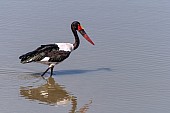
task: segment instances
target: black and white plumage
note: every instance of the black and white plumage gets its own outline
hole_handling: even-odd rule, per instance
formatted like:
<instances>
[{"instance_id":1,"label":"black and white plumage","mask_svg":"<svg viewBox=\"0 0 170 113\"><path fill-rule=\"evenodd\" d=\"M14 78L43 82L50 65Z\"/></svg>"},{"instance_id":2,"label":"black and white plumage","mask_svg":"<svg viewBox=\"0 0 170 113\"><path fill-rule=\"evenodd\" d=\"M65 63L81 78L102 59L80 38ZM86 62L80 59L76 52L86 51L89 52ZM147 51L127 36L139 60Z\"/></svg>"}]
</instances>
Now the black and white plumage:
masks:
<instances>
[{"instance_id":1,"label":"black and white plumage","mask_svg":"<svg viewBox=\"0 0 170 113\"><path fill-rule=\"evenodd\" d=\"M24 63L36 62L48 65L49 66L45 72L40 76L43 76L50 68L51 70L51 77L53 74L53 69L55 65L63 61L67 58L69 57L70 53L74 50L78 48L80 42L79 39L77 32L77 31L88 41L92 44L94 45L93 41L90 39L78 21L74 21L71 25L71 29L74 35L75 39L75 40L74 44L68 43L56 43L52 44L42 45L33 51L32 51L20 56L19 59L21 59L21 63L26 64Z\"/></svg>"}]
</instances>

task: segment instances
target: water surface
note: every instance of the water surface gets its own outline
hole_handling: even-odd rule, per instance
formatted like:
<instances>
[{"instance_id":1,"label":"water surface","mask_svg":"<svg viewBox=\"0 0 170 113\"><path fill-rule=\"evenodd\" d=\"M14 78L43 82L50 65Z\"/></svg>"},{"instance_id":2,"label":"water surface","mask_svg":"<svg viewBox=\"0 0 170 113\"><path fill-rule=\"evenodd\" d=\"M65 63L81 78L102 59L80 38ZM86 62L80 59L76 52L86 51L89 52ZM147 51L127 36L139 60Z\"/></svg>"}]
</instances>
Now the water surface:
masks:
<instances>
[{"instance_id":1,"label":"water surface","mask_svg":"<svg viewBox=\"0 0 170 113\"><path fill-rule=\"evenodd\" d=\"M114 1L109 0L87 1L67 1L53 0L47 1L35 0L2 0L0 3L1 8L0 13L0 55L1 61L0 76L0 97L1 101L0 103L1 113L37 113L37 111L43 113L72 113L76 112L85 113L137 113L168 113L170 110L170 75L169 77L170 69L170 37L170 12L169 1L165 0L159 1L158 0L142 1L131 0L131 1L124 0ZM25 65L20 64L18 57L26 52L33 50L42 44L46 44L58 42L73 42L74 38L70 29L70 24L75 20L79 20L92 40L96 43L94 47L80 36L81 40L80 47L70 55L69 59L60 64L55 67L54 76L49 79L49 73L46 74L44 79L39 76L48 66L34 63Z\"/></svg>"}]
</instances>

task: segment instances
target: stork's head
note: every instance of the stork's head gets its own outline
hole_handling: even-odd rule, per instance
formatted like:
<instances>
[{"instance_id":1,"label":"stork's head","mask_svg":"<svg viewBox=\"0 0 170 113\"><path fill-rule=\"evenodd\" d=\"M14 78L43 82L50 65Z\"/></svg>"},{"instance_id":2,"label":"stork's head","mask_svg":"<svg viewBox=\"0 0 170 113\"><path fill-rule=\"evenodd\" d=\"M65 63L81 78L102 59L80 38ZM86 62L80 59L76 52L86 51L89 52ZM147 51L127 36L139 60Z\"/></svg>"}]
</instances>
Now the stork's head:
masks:
<instances>
[{"instance_id":1,"label":"stork's head","mask_svg":"<svg viewBox=\"0 0 170 113\"><path fill-rule=\"evenodd\" d=\"M71 28L74 30L79 31L80 34L89 42L93 45L94 45L94 43L87 34L84 29L80 23L81 22L75 21L71 24Z\"/></svg>"}]
</instances>

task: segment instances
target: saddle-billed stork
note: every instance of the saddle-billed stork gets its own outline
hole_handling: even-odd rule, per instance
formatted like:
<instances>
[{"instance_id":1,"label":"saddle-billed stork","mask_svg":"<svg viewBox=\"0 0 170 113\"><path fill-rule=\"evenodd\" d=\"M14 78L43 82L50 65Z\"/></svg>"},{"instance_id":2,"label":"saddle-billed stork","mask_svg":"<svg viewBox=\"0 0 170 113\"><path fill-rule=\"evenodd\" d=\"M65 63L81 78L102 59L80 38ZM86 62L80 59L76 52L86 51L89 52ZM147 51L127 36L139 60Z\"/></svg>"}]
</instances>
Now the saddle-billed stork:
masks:
<instances>
[{"instance_id":1,"label":"saddle-billed stork","mask_svg":"<svg viewBox=\"0 0 170 113\"><path fill-rule=\"evenodd\" d=\"M51 77L53 74L53 69L56 64L58 64L63 61L67 58L68 58L71 52L79 47L79 45L80 41L78 36L77 31L88 41L93 45L94 45L93 41L90 38L86 33L81 25L78 21L74 21L71 25L71 29L75 38L75 40L74 44L68 43L58 43L42 45L33 51L32 51L20 56L19 59L21 59L21 63L26 64L24 63L36 62L48 65L48 67L44 73L40 76L44 76L45 73L50 69L51 69Z\"/></svg>"}]
</instances>

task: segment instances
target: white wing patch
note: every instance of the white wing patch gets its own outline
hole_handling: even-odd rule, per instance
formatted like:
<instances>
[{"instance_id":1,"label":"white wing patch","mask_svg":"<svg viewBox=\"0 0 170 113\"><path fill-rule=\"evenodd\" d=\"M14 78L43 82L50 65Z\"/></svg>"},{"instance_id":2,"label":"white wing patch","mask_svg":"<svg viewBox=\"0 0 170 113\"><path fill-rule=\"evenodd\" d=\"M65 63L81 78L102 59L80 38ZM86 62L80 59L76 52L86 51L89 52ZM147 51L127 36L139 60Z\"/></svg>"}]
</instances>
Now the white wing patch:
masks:
<instances>
[{"instance_id":1,"label":"white wing patch","mask_svg":"<svg viewBox=\"0 0 170 113\"><path fill-rule=\"evenodd\" d=\"M50 58L51 57L46 57L41 60L43 62L48 62Z\"/></svg>"},{"instance_id":2,"label":"white wing patch","mask_svg":"<svg viewBox=\"0 0 170 113\"><path fill-rule=\"evenodd\" d=\"M57 46L58 44L59 50L67 51L71 51L69 52L73 51L74 47L73 44L69 43L55 43Z\"/></svg>"}]
</instances>

